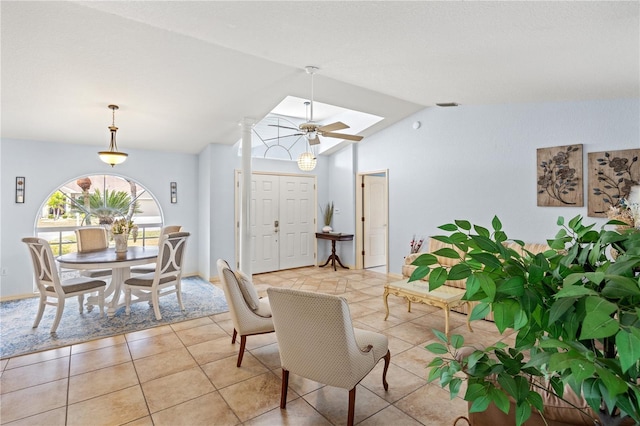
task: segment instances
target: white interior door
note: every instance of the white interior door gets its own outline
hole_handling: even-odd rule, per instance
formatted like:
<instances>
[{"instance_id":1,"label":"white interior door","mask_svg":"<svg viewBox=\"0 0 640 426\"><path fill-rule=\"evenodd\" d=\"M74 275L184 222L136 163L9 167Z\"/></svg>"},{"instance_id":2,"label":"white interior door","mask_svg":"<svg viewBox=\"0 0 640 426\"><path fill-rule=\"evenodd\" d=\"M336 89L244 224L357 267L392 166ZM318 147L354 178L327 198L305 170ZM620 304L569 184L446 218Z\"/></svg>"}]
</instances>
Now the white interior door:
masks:
<instances>
[{"instance_id":1,"label":"white interior door","mask_svg":"<svg viewBox=\"0 0 640 426\"><path fill-rule=\"evenodd\" d=\"M364 221L363 225L364 231L364 268L368 268L386 265L387 253L386 254L387 243L386 239L387 231L387 214L388 208L387 204L386 177L373 175L363 175L363 207Z\"/></svg>"},{"instance_id":2,"label":"white interior door","mask_svg":"<svg viewBox=\"0 0 640 426\"><path fill-rule=\"evenodd\" d=\"M251 181L251 216L249 221L251 234L251 263L252 273L260 273L311 265L315 264L315 201L316 195L315 178L311 176L287 176L253 173Z\"/></svg>"},{"instance_id":3,"label":"white interior door","mask_svg":"<svg viewBox=\"0 0 640 426\"><path fill-rule=\"evenodd\" d=\"M279 270L279 247L277 222L279 211L279 181L278 176L268 175L252 174L251 185L252 194L250 211L251 245L251 271L256 273Z\"/></svg>"},{"instance_id":4,"label":"white interior door","mask_svg":"<svg viewBox=\"0 0 640 426\"><path fill-rule=\"evenodd\" d=\"M315 198L314 178L302 176L280 176L280 213L279 218L280 232L280 269L286 269L304 266L313 265L315 261L314 250L315 222L314 224Z\"/></svg>"}]
</instances>

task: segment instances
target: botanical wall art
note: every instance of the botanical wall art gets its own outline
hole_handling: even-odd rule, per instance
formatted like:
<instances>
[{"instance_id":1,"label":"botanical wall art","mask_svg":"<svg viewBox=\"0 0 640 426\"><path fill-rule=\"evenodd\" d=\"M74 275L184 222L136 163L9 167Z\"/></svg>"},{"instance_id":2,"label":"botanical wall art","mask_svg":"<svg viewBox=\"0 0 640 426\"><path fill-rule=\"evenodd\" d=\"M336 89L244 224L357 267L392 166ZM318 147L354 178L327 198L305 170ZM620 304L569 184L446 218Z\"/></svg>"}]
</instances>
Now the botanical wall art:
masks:
<instances>
[{"instance_id":1,"label":"botanical wall art","mask_svg":"<svg viewBox=\"0 0 640 426\"><path fill-rule=\"evenodd\" d=\"M623 198L628 198L632 186L640 184L640 164L638 160L640 155L640 149L625 150L588 153L588 216L595 217L606 217L610 207L617 207Z\"/></svg>"},{"instance_id":2,"label":"botanical wall art","mask_svg":"<svg viewBox=\"0 0 640 426\"><path fill-rule=\"evenodd\" d=\"M583 187L583 151L582 144L537 149L537 162L538 166L537 179L537 206L564 206L579 207L584 206Z\"/></svg>"}]
</instances>

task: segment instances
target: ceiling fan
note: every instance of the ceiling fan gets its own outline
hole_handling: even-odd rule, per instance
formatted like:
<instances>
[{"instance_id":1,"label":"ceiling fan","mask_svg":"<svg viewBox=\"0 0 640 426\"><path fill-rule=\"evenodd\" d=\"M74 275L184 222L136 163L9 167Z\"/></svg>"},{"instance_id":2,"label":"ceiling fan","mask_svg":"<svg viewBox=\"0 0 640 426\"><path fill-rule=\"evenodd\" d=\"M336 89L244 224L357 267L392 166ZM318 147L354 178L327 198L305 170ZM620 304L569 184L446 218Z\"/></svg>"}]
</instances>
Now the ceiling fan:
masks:
<instances>
[{"instance_id":1,"label":"ceiling fan","mask_svg":"<svg viewBox=\"0 0 640 426\"><path fill-rule=\"evenodd\" d=\"M288 129L297 131L297 133L283 136L280 137L301 136L305 136L310 145L315 145L320 143L319 136L336 138L354 141L359 141L363 139L362 136L340 133L336 133L335 131L349 128L349 126L339 121L325 125L321 125L313 121L313 76L320 69L314 66L307 66L305 69L307 73L311 75L311 102L304 102L310 106L310 115L305 123L300 124L298 128L276 125L269 126Z\"/></svg>"}]
</instances>

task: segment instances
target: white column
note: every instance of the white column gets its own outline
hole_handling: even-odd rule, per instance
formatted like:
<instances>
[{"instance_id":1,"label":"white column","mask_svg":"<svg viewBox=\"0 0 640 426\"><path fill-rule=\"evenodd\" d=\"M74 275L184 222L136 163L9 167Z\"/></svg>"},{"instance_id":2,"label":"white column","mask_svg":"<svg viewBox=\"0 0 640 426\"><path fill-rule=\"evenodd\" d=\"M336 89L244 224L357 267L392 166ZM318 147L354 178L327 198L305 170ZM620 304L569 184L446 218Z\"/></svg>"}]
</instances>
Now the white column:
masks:
<instances>
[{"instance_id":1,"label":"white column","mask_svg":"<svg viewBox=\"0 0 640 426\"><path fill-rule=\"evenodd\" d=\"M240 269L249 276L251 277L252 273L251 268L251 246L250 225L251 183L251 171L252 129L256 120L249 118L244 118L242 122L242 170L241 190L242 198L241 203L240 226L239 235L240 233Z\"/></svg>"}]
</instances>

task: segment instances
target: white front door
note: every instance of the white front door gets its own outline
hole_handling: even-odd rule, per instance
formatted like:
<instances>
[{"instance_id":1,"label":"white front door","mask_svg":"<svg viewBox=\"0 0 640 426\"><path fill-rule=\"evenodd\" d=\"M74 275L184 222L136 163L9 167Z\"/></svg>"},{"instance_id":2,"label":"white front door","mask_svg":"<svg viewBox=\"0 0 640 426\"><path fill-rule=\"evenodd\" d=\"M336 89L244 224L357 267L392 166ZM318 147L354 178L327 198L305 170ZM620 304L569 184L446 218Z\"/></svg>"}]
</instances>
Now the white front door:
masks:
<instances>
[{"instance_id":1,"label":"white front door","mask_svg":"<svg viewBox=\"0 0 640 426\"><path fill-rule=\"evenodd\" d=\"M315 264L314 248L315 228L314 218L315 204L314 178L302 176L280 176L280 212L279 216L280 234L280 269L287 269Z\"/></svg>"},{"instance_id":2,"label":"white front door","mask_svg":"<svg viewBox=\"0 0 640 426\"><path fill-rule=\"evenodd\" d=\"M252 194L250 211L251 245L251 271L255 273L278 270L279 260L279 252L278 229L277 225L279 205L279 180L277 176L269 175L252 174L251 185Z\"/></svg>"},{"instance_id":3,"label":"white front door","mask_svg":"<svg viewBox=\"0 0 640 426\"><path fill-rule=\"evenodd\" d=\"M386 265L386 260L387 256L386 251L387 243L386 239L387 231L387 207L386 184L386 177L382 176L368 175L363 175L363 186L364 244L364 268L368 268Z\"/></svg>"},{"instance_id":4,"label":"white front door","mask_svg":"<svg viewBox=\"0 0 640 426\"><path fill-rule=\"evenodd\" d=\"M316 193L314 176L296 176L252 173L250 217L251 245L251 266L253 274L311 265L315 264L315 203Z\"/></svg>"}]
</instances>

